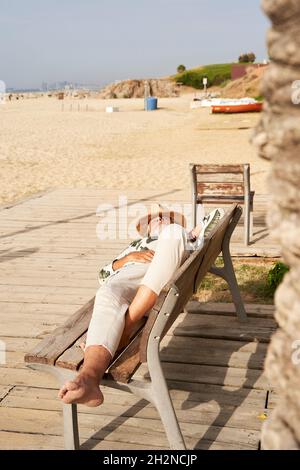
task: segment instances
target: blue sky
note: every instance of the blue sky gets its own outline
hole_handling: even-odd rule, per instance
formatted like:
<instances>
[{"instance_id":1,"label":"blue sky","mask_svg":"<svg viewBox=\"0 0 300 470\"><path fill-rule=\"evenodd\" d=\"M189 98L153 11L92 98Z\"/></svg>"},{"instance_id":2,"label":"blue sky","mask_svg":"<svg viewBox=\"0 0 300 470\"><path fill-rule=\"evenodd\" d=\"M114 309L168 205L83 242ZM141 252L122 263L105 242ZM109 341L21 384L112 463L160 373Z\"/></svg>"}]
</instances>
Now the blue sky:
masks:
<instances>
[{"instance_id":1,"label":"blue sky","mask_svg":"<svg viewBox=\"0 0 300 470\"><path fill-rule=\"evenodd\" d=\"M83 83L101 84L120 79L164 76L173 73L181 62L190 68L201 64L235 61L241 52L254 51L260 61L267 57L265 38L268 22L260 8L260 0L170 0L54 0L0 0L0 79L5 81L8 87L39 87L42 81L51 82L67 80Z\"/></svg>"}]
</instances>

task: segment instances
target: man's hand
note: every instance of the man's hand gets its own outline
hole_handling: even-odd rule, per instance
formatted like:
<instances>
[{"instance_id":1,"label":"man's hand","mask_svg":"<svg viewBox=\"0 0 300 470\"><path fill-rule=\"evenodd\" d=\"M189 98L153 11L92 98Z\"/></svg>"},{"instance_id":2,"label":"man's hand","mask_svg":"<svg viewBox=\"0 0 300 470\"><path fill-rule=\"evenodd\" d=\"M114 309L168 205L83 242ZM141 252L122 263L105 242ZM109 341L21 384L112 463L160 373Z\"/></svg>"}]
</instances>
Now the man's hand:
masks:
<instances>
[{"instance_id":1,"label":"man's hand","mask_svg":"<svg viewBox=\"0 0 300 470\"><path fill-rule=\"evenodd\" d=\"M150 263L152 260L155 252L152 250L146 250L142 251L138 251L132 252L122 258L113 262L113 270L115 271L122 268L126 263L131 262Z\"/></svg>"},{"instance_id":2,"label":"man's hand","mask_svg":"<svg viewBox=\"0 0 300 470\"><path fill-rule=\"evenodd\" d=\"M199 224L195 227L189 232L189 238L192 239L196 239L198 238L200 234L202 229L203 229L204 224L202 223L203 224Z\"/></svg>"},{"instance_id":3,"label":"man's hand","mask_svg":"<svg viewBox=\"0 0 300 470\"><path fill-rule=\"evenodd\" d=\"M137 251L129 253L126 257L127 258L127 262L131 262L133 261L135 262L150 263L152 260L155 252L152 250L146 250L144 251Z\"/></svg>"}]
</instances>

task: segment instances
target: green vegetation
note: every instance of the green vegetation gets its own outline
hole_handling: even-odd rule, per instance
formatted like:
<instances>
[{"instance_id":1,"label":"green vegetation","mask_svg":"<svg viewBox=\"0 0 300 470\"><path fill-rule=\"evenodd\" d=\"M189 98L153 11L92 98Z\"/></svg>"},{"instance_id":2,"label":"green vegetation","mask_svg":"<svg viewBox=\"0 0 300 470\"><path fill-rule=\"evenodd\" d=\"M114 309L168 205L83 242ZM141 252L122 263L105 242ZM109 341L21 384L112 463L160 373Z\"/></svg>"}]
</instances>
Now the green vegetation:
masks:
<instances>
[{"instance_id":1,"label":"green vegetation","mask_svg":"<svg viewBox=\"0 0 300 470\"><path fill-rule=\"evenodd\" d=\"M257 96L253 98L256 99L254 100L261 102L265 101L264 100L264 96L260 95Z\"/></svg>"},{"instance_id":2,"label":"green vegetation","mask_svg":"<svg viewBox=\"0 0 300 470\"><path fill-rule=\"evenodd\" d=\"M221 89L222 88L225 88L230 82L231 84L231 80L229 79L226 80L220 84Z\"/></svg>"},{"instance_id":3,"label":"green vegetation","mask_svg":"<svg viewBox=\"0 0 300 470\"><path fill-rule=\"evenodd\" d=\"M239 58L239 63L254 63L256 59L256 55L252 52L248 53L245 53L240 55Z\"/></svg>"},{"instance_id":4,"label":"green vegetation","mask_svg":"<svg viewBox=\"0 0 300 470\"><path fill-rule=\"evenodd\" d=\"M179 82L186 86L189 86L198 89L203 89L203 78L208 78L208 87L216 85L220 85L226 81L231 79L231 73L232 63L226 64L217 64L209 65L193 69L187 70L181 73L178 73L174 78L176 82Z\"/></svg>"},{"instance_id":5,"label":"green vegetation","mask_svg":"<svg viewBox=\"0 0 300 470\"><path fill-rule=\"evenodd\" d=\"M272 304L274 300L274 294L276 289L282 280L284 275L289 268L281 262L274 264L273 260L250 260L246 263L237 259L233 259L234 267L238 283L243 300L248 303L255 303ZM222 279L211 274L207 274L201 284L195 297L201 301L222 302L232 302L231 295L226 282ZM218 258L216 266L222 266L223 262L222 258Z\"/></svg>"},{"instance_id":6,"label":"green vegetation","mask_svg":"<svg viewBox=\"0 0 300 470\"><path fill-rule=\"evenodd\" d=\"M279 286L283 279L285 274L289 271L289 267L283 263L281 262L277 262L273 268L269 271L267 281L268 281L268 285L271 291L274 294L278 286Z\"/></svg>"},{"instance_id":7,"label":"green vegetation","mask_svg":"<svg viewBox=\"0 0 300 470\"><path fill-rule=\"evenodd\" d=\"M186 67L182 64L178 66L177 69L177 73L179 73L179 74L184 72L186 71Z\"/></svg>"}]
</instances>

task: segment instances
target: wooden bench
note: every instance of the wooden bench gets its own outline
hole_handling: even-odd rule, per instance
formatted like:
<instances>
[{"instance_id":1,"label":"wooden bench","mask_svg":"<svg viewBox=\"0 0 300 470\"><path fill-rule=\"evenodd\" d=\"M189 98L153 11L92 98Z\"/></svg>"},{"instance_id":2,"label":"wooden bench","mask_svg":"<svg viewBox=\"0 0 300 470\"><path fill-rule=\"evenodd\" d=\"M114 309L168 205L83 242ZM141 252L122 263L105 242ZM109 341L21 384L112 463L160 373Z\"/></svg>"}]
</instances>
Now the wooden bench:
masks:
<instances>
[{"instance_id":1,"label":"wooden bench","mask_svg":"<svg viewBox=\"0 0 300 470\"><path fill-rule=\"evenodd\" d=\"M249 245L253 227L253 208L254 192L250 188L250 164L228 165L212 165L190 164L190 168L192 187L192 194L193 220L195 227L197 220L197 204L231 204L234 202L244 205L244 241L245 245Z\"/></svg>"},{"instance_id":2,"label":"wooden bench","mask_svg":"<svg viewBox=\"0 0 300 470\"><path fill-rule=\"evenodd\" d=\"M201 249L194 251L176 272L171 280L161 293L155 305L137 329L130 343L112 362L104 377L103 385L131 392L147 400L155 405L159 413L172 449L185 449L185 445L170 397L160 360L160 342L179 314L183 312L188 301L196 291L207 272L220 276L226 280L232 295L238 317L241 321L245 321L247 317L238 287L230 255L229 246L231 236L241 216L242 211L240 207L233 204L209 235ZM51 373L58 379L60 387L67 380L72 380L83 363L83 353L79 345L85 338L93 310L94 299L92 299L72 316L64 324L43 340L30 352L25 355L25 361L30 368ZM65 448L69 449L79 449L79 439L77 417L77 405L63 404ZM147 363L150 379L138 380L132 378L136 370L143 363ZM215 267L214 263L221 253L224 261L224 267Z\"/></svg>"}]
</instances>

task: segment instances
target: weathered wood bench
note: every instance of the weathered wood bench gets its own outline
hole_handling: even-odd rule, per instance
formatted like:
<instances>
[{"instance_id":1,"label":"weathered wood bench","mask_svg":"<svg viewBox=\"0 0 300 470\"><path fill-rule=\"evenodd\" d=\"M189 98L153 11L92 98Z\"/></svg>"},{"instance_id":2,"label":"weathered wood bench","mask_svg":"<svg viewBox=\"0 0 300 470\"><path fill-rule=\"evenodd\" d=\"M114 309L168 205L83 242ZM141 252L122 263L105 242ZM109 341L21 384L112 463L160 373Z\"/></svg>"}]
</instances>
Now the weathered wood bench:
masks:
<instances>
[{"instance_id":1,"label":"weathered wood bench","mask_svg":"<svg viewBox=\"0 0 300 470\"><path fill-rule=\"evenodd\" d=\"M253 202L255 192L250 190L250 164L218 165L190 164L191 179L192 187L192 194L193 220L195 226L197 222L197 204L232 204L233 202L244 205L244 241L245 245L249 245L253 227Z\"/></svg>"},{"instance_id":2,"label":"weathered wood bench","mask_svg":"<svg viewBox=\"0 0 300 470\"><path fill-rule=\"evenodd\" d=\"M200 283L208 271L227 280L232 295L238 317L241 321L245 321L247 317L239 291L229 251L230 238L243 210L238 205L232 205L207 238L202 248L193 252L177 271L172 279L161 293L154 307L138 326L136 331L129 345L118 356L114 358L103 380L103 385L131 392L153 403L159 413L172 449L185 449L185 445L170 397L160 360L160 342L178 316L184 309L188 301L197 290ZM83 353L79 346L85 337L93 310L94 299L93 298L62 325L30 352L25 355L25 361L30 368L48 372L54 375L61 385L67 380L73 379L83 363ZM77 418L77 406L63 404L65 448L70 449L79 449L79 438ZM150 379L140 380L132 379L133 374L142 363L147 363ZM221 253L225 264L222 268L215 267L214 263Z\"/></svg>"}]
</instances>

